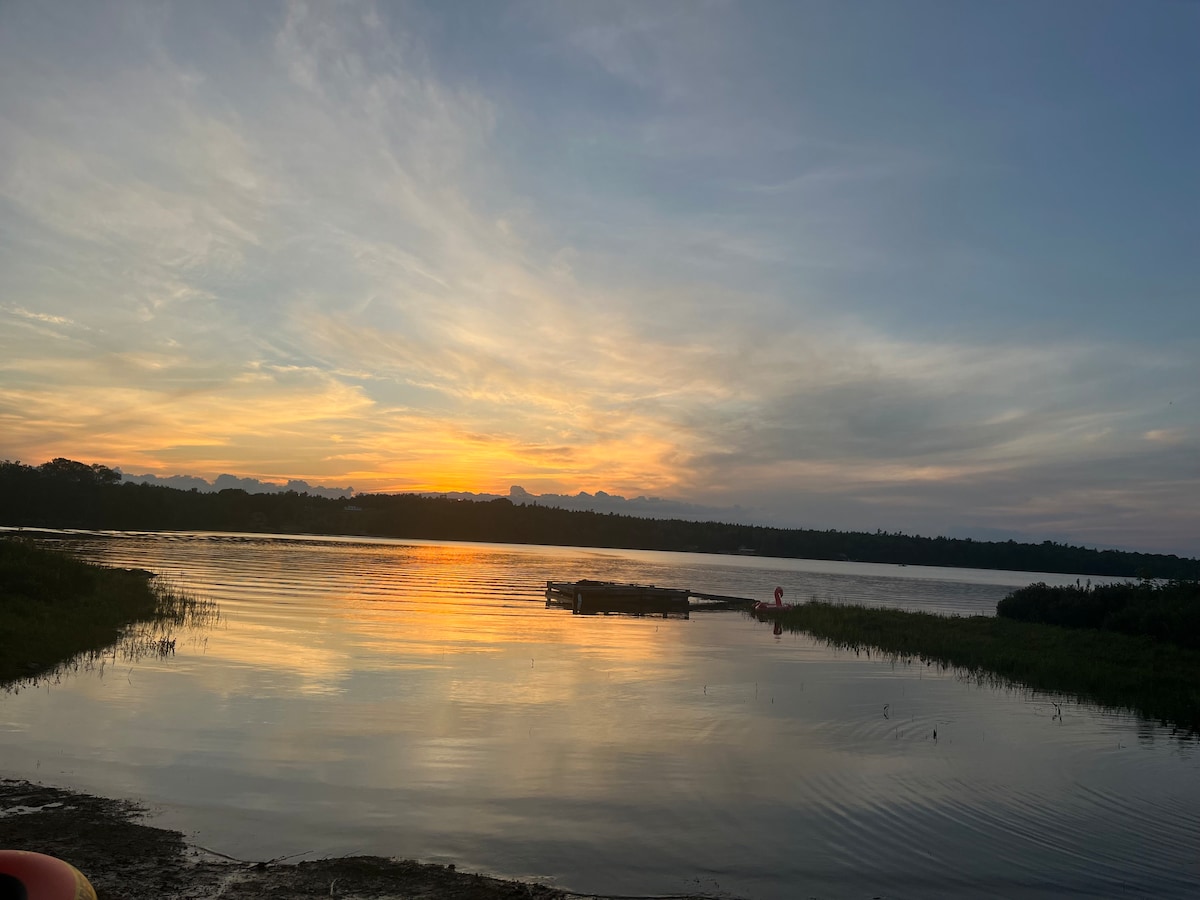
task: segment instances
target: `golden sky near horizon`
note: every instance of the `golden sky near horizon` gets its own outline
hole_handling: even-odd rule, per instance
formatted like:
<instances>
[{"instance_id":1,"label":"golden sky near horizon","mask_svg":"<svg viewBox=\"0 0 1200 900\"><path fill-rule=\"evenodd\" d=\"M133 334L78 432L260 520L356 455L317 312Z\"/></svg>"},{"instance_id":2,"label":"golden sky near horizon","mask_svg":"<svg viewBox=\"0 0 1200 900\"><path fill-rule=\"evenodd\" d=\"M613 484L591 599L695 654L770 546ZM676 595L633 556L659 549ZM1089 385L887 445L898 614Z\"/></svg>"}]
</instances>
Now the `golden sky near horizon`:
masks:
<instances>
[{"instance_id":1,"label":"golden sky near horizon","mask_svg":"<svg viewBox=\"0 0 1200 900\"><path fill-rule=\"evenodd\" d=\"M0 456L36 465L58 455L152 475L241 476L379 491L593 492L665 498L713 516L771 524L1092 543L1200 553L1200 307L1194 245L1200 230L1200 127L1189 113L1200 85L1186 36L1200 27L1197 10L1165 4L1149 12L1108 8L1083 35L1069 10L1018 3L1008 18L982 8L954 17L880 7L871 23L817 4L765 4L753 15L735 5L487 3L458 18L436 4L68 4L9 3L0 7Z\"/></svg>"}]
</instances>

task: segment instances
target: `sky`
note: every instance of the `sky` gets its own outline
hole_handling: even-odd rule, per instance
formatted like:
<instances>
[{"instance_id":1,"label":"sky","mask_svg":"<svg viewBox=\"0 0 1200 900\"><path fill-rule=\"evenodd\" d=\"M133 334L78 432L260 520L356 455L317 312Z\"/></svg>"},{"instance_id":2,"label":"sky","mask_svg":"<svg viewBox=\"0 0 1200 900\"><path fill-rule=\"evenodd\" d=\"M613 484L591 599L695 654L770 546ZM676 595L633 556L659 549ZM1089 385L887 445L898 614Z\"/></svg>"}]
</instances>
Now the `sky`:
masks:
<instances>
[{"instance_id":1,"label":"sky","mask_svg":"<svg viewBox=\"0 0 1200 900\"><path fill-rule=\"evenodd\" d=\"M59 456L140 473L353 485L357 491L603 492L703 506L761 524L1078 543L1200 555L1200 4L1189 0L654 2L6 2L0 3L0 457L35 465Z\"/></svg>"}]
</instances>

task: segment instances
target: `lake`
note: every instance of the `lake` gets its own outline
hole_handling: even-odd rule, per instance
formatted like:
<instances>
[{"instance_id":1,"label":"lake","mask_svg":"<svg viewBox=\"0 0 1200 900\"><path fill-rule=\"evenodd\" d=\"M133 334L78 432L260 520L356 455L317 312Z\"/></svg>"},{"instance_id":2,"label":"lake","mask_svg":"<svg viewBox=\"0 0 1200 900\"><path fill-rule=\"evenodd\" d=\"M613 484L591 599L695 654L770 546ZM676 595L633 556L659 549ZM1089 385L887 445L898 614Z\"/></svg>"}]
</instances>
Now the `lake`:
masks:
<instances>
[{"instance_id":1,"label":"lake","mask_svg":"<svg viewBox=\"0 0 1200 900\"><path fill-rule=\"evenodd\" d=\"M765 900L801 897L915 897L1197 896L1200 891L1200 746L1135 717L1022 690L978 684L951 671L837 650L734 611L694 613L690 618L579 616L543 604L545 581L587 578L641 582L767 600L780 584L787 600L828 599L959 614L993 614L997 599L1029 582L1074 583L1075 576L601 549L222 534L57 533L55 542L92 561L151 569L220 604L222 619L211 631L180 634L174 657L114 661L0 698L0 774L142 801L197 844L243 859L370 854L455 863L462 869L544 880L575 891L620 894L705 893Z\"/></svg>"}]
</instances>

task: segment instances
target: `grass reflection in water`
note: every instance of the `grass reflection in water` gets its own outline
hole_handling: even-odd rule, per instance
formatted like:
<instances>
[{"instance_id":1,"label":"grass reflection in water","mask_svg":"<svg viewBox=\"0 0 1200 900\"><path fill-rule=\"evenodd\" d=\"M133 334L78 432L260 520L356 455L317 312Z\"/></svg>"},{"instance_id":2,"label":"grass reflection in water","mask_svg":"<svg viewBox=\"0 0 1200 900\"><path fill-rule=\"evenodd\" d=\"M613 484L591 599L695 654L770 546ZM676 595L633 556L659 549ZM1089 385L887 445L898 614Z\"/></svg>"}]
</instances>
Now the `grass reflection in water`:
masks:
<instances>
[{"instance_id":1,"label":"grass reflection in water","mask_svg":"<svg viewBox=\"0 0 1200 900\"><path fill-rule=\"evenodd\" d=\"M895 658L960 669L979 680L1022 684L1038 690L1068 694L1107 707L1127 709L1192 733L1200 731L1200 652L1143 637L981 616L960 617L812 601L775 616L784 630L808 632L838 647L868 652L874 649Z\"/></svg>"}]
</instances>

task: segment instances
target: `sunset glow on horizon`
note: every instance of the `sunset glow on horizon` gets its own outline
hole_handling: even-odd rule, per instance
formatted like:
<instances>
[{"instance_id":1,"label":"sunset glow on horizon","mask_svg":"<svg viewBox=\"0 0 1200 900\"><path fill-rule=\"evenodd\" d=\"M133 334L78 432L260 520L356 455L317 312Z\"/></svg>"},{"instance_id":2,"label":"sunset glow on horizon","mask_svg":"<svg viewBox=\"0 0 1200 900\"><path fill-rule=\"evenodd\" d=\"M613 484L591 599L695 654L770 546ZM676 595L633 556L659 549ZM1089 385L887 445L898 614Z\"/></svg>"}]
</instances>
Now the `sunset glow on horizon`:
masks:
<instances>
[{"instance_id":1,"label":"sunset glow on horizon","mask_svg":"<svg viewBox=\"0 0 1200 900\"><path fill-rule=\"evenodd\" d=\"M140 474L250 477L391 492L596 493L668 498L766 525L1045 539L1200 555L1200 128L1199 5L1072 1L964 7L949 0L909 3L344 3L15 3L0 5L0 457L35 465L60 456Z\"/></svg>"}]
</instances>

